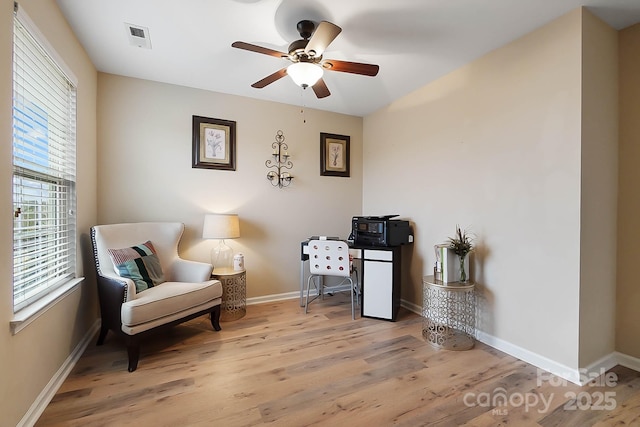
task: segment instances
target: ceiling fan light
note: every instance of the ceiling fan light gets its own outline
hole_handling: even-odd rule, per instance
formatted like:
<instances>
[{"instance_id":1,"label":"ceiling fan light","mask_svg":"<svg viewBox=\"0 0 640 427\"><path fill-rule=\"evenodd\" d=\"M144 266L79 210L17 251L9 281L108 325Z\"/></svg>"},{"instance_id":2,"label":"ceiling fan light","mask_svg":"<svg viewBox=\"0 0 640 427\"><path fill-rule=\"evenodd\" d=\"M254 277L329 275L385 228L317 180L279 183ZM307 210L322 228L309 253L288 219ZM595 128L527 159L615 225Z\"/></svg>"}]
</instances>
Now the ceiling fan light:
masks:
<instances>
[{"instance_id":1,"label":"ceiling fan light","mask_svg":"<svg viewBox=\"0 0 640 427\"><path fill-rule=\"evenodd\" d=\"M306 62L298 62L292 64L287 67L287 73L296 84L304 88L314 85L323 75L323 71L321 67L312 63Z\"/></svg>"}]
</instances>

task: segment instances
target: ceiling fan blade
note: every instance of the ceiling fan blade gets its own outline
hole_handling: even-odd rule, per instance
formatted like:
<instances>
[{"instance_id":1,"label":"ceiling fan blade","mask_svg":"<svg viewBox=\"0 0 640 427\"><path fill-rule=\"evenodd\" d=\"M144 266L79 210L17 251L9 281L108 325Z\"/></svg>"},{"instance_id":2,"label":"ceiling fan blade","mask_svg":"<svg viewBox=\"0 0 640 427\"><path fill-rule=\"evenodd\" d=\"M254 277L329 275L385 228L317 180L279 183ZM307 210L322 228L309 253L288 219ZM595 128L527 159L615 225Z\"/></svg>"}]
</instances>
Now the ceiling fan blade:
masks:
<instances>
[{"instance_id":1,"label":"ceiling fan blade","mask_svg":"<svg viewBox=\"0 0 640 427\"><path fill-rule=\"evenodd\" d=\"M263 47L240 41L235 41L237 42L232 43L232 47L259 53L276 57L281 58L287 58L288 54L271 49Z\"/></svg>"},{"instance_id":2,"label":"ceiling fan blade","mask_svg":"<svg viewBox=\"0 0 640 427\"><path fill-rule=\"evenodd\" d=\"M362 75L371 76L376 76L379 70L379 66L377 65L337 60L328 59L328 60L322 61L322 67L327 70L333 71L344 72Z\"/></svg>"},{"instance_id":3,"label":"ceiling fan blade","mask_svg":"<svg viewBox=\"0 0 640 427\"><path fill-rule=\"evenodd\" d=\"M313 90L317 97L318 99L323 98L328 96L331 94L326 84L322 78L320 78L312 87Z\"/></svg>"},{"instance_id":4,"label":"ceiling fan blade","mask_svg":"<svg viewBox=\"0 0 640 427\"><path fill-rule=\"evenodd\" d=\"M322 21L317 27L305 48L305 52L310 55L313 51L313 56L318 57L322 55L330 43L339 35L342 30L340 27L327 21Z\"/></svg>"},{"instance_id":5,"label":"ceiling fan blade","mask_svg":"<svg viewBox=\"0 0 640 427\"><path fill-rule=\"evenodd\" d=\"M251 85L252 87L257 88L263 88L268 85L278 80L287 75L286 68L283 68L268 76L258 81Z\"/></svg>"}]
</instances>

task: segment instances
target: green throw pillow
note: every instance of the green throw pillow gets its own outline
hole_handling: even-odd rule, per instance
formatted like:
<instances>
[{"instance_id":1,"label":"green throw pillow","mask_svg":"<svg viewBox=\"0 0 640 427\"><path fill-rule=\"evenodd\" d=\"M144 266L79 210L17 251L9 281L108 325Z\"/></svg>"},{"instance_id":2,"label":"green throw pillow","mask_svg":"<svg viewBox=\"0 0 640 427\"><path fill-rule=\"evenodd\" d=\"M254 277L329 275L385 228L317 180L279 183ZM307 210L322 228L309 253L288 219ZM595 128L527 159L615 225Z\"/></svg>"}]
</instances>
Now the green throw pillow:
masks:
<instances>
[{"instance_id":1,"label":"green throw pillow","mask_svg":"<svg viewBox=\"0 0 640 427\"><path fill-rule=\"evenodd\" d=\"M164 277L158 256L151 242L147 241L148 242L127 248L108 250L115 268L120 276L134 281L136 288L136 292L140 292L164 282Z\"/></svg>"}]
</instances>

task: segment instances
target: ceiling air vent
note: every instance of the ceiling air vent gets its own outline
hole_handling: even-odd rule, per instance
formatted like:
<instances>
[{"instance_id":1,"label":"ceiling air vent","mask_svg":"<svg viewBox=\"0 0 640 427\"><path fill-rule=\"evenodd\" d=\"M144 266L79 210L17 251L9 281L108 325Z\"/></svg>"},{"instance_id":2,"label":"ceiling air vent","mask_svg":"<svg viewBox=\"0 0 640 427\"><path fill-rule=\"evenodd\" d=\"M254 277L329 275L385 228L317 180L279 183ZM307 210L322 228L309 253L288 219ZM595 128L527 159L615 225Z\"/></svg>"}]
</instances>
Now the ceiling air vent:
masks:
<instances>
[{"instance_id":1,"label":"ceiling air vent","mask_svg":"<svg viewBox=\"0 0 640 427\"><path fill-rule=\"evenodd\" d=\"M131 45L147 49L151 49L151 42L148 28L136 25L125 23L125 26L127 33L128 38Z\"/></svg>"}]
</instances>

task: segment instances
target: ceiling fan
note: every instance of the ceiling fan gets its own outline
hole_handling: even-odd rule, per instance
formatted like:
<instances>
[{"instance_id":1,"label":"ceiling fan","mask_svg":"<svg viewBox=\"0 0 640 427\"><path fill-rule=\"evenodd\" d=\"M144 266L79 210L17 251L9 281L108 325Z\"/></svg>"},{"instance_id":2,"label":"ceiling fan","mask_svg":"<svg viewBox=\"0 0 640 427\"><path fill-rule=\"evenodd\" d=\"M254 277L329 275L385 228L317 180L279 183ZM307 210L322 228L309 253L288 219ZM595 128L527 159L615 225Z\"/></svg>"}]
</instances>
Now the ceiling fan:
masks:
<instances>
[{"instance_id":1,"label":"ceiling fan","mask_svg":"<svg viewBox=\"0 0 640 427\"><path fill-rule=\"evenodd\" d=\"M286 53L240 41L232 42L232 47L290 60L292 64L252 84L253 88L263 88L287 75L291 77L295 83L304 88L311 86L318 99L329 96L330 92L322 77L324 70L350 73L368 76L376 76L380 67L377 65L329 59L323 59L323 54L327 47L338 35L343 30L338 26L327 21L320 22L316 28L315 23L309 20L303 20L297 23L297 30L302 38L291 43Z\"/></svg>"}]
</instances>

